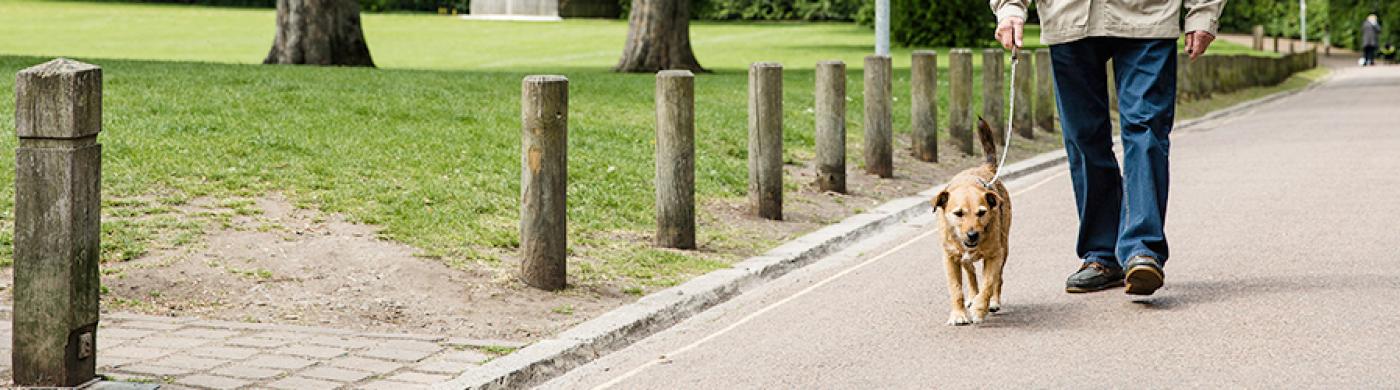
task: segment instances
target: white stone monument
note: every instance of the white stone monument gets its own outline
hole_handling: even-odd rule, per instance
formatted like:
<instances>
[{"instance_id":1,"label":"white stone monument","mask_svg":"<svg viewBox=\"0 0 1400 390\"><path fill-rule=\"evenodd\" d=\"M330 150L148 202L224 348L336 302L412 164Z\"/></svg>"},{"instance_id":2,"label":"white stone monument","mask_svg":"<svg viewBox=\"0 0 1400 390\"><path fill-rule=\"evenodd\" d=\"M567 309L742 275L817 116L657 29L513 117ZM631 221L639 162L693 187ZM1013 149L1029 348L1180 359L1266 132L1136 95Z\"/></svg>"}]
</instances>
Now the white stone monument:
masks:
<instances>
[{"instance_id":1,"label":"white stone monument","mask_svg":"<svg viewBox=\"0 0 1400 390\"><path fill-rule=\"evenodd\" d=\"M464 19L483 20L550 21L561 21L559 14L559 0L473 0L470 4L470 14L462 16Z\"/></svg>"}]
</instances>

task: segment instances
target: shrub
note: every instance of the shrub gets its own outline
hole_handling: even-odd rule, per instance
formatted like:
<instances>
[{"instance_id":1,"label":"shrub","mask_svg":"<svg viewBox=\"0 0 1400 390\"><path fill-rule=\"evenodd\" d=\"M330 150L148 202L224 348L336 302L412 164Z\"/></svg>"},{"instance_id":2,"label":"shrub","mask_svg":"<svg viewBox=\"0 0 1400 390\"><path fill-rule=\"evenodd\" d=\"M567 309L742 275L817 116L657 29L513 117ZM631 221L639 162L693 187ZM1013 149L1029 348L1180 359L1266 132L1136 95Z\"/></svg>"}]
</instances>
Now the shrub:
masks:
<instances>
[{"instance_id":1,"label":"shrub","mask_svg":"<svg viewBox=\"0 0 1400 390\"><path fill-rule=\"evenodd\" d=\"M891 0L891 40L902 46L938 47L969 47L982 46L992 43L996 19L986 0Z\"/></svg>"},{"instance_id":2,"label":"shrub","mask_svg":"<svg viewBox=\"0 0 1400 390\"><path fill-rule=\"evenodd\" d=\"M864 2L859 0L693 0L694 17L701 19L722 20L853 20L856 13Z\"/></svg>"},{"instance_id":3,"label":"shrub","mask_svg":"<svg viewBox=\"0 0 1400 390\"><path fill-rule=\"evenodd\" d=\"M1284 1L1268 0L1230 0L1226 5L1219 20L1221 31L1251 34L1254 25L1264 25L1266 34L1272 36L1300 37L1299 3L1295 0ZM1308 35L1310 40L1318 40L1328 29L1330 0L1308 0Z\"/></svg>"},{"instance_id":4,"label":"shrub","mask_svg":"<svg viewBox=\"0 0 1400 390\"><path fill-rule=\"evenodd\" d=\"M373 12L400 11L419 11L436 12L440 8L451 10L455 8L459 12L466 12L469 8L470 0L359 0L362 11ZM163 3L234 7L276 8L276 0L88 0L93 1L127 3Z\"/></svg>"},{"instance_id":5,"label":"shrub","mask_svg":"<svg viewBox=\"0 0 1400 390\"><path fill-rule=\"evenodd\" d=\"M1330 0L1328 17L1331 21L1330 31L1332 43L1339 46L1351 48L1357 50L1361 50L1361 36L1360 29L1362 22L1368 14L1374 14L1378 16L1382 31L1379 42L1383 45L1387 43L1400 43L1400 2L1394 1L1383 1L1377 2L1366 0Z\"/></svg>"}]
</instances>

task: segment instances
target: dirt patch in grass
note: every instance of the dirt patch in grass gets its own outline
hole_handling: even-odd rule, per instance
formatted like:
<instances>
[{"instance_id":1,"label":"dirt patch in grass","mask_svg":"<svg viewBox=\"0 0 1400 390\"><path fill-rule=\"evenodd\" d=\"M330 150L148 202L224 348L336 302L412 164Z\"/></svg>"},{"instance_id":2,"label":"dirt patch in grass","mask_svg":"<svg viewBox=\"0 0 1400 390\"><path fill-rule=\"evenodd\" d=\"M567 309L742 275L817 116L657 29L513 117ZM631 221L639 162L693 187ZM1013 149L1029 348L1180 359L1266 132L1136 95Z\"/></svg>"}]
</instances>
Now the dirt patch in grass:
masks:
<instances>
[{"instance_id":1,"label":"dirt patch in grass","mask_svg":"<svg viewBox=\"0 0 1400 390\"><path fill-rule=\"evenodd\" d=\"M267 323L283 323L363 330L457 335L484 338L532 340L594 316L633 298L609 286L576 287L560 293L548 293L524 287L507 274L491 270L472 271L451 267L438 260L414 257L415 248L377 238L375 227L348 223L341 217L295 207L276 195L254 200L239 207L258 211L228 212L225 206L202 198L179 208L187 215L226 215L231 217L196 242L184 247L154 250L135 260L103 264L103 310ZM4 280L11 280L12 269L4 269Z\"/></svg>"}]
</instances>

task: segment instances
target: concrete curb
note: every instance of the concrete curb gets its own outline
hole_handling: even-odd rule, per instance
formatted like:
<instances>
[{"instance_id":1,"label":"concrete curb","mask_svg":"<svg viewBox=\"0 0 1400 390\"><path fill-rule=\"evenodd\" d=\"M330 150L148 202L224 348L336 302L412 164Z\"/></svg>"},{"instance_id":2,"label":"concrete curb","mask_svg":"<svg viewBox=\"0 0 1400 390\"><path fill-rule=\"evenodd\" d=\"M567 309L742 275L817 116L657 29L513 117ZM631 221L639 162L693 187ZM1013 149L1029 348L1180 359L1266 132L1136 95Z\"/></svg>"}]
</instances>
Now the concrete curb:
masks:
<instances>
[{"instance_id":1,"label":"concrete curb","mask_svg":"<svg viewBox=\"0 0 1400 390\"><path fill-rule=\"evenodd\" d=\"M434 389L513 389L538 385L569 370L627 346L640 339L667 328L695 314L725 301L763 282L774 279L832 253L837 252L913 217L930 211L929 197L944 187L942 183L914 196L895 199L867 212L856 215L783 244L761 255L747 259L728 268L705 274L680 285L645 296L637 302L620 307L559 334L502 357L447 382L435 385ZM1067 157L1062 149L1035 156L1003 167L1003 178L1013 179L1064 163Z\"/></svg>"},{"instance_id":2,"label":"concrete curb","mask_svg":"<svg viewBox=\"0 0 1400 390\"><path fill-rule=\"evenodd\" d=\"M752 288L879 233L907 219L931 211L928 199L942 189L944 182L914 196L894 199L870 211L853 216L783 244L761 255L750 258L731 267L706 274L675 287L651 294L572 328L552 338L538 342L466 373L450 381L434 385L433 389L511 389L535 386L686 319ZM1281 92L1237 104L1176 125L1177 130L1197 127L1207 122L1311 89L1327 80L1331 75L1303 88ZM1020 178L1065 163L1067 159L1066 151L1059 149L1004 166L1003 177L1007 180Z\"/></svg>"}]
</instances>

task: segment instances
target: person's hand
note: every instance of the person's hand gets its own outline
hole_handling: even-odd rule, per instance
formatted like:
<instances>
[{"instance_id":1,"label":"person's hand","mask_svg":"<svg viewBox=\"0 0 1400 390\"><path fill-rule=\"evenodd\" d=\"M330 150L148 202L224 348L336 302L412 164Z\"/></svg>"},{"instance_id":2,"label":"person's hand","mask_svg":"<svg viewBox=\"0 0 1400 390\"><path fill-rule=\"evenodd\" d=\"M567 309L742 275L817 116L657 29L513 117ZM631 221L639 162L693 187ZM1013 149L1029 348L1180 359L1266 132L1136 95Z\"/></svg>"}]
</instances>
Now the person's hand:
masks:
<instances>
[{"instance_id":1,"label":"person's hand","mask_svg":"<svg viewBox=\"0 0 1400 390\"><path fill-rule=\"evenodd\" d=\"M1017 17L1008 17L1000 21L995 33L996 40L1002 44L1006 49L1011 50L1015 48L1023 47L1022 41L1023 33L1024 19Z\"/></svg>"},{"instance_id":2,"label":"person's hand","mask_svg":"<svg viewBox=\"0 0 1400 390\"><path fill-rule=\"evenodd\" d=\"M1215 38L1213 35L1204 31L1193 31L1185 34L1185 48L1190 60L1194 60L1205 53Z\"/></svg>"}]
</instances>

